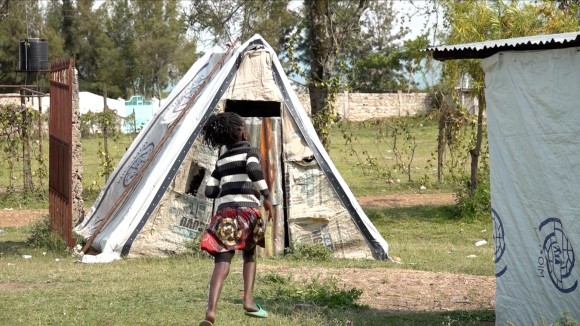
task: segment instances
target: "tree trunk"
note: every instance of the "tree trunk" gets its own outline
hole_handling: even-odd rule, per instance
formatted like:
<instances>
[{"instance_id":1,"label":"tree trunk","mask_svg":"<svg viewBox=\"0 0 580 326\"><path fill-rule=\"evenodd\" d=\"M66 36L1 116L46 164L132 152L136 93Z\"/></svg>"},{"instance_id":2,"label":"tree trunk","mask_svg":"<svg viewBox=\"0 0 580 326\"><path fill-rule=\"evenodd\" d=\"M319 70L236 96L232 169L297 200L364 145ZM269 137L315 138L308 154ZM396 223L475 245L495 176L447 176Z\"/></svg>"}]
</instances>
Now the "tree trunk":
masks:
<instances>
[{"instance_id":1,"label":"tree trunk","mask_svg":"<svg viewBox=\"0 0 580 326\"><path fill-rule=\"evenodd\" d=\"M438 182L443 182L443 166L444 156L446 144L446 140L445 138L447 126L447 108L444 103L441 108L439 123L438 143L437 148L438 148L437 157L437 176Z\"/></svg>"},{"instance_id":2,"label":"tree trunk","mask_svg":"<svg viewBox=\"0 0 580 326\"><path fill-rule=\"evenodd\" d=\"M157 81L158 96L159 104L161 101L161 93L162 95L161 89L159 83L159 81Z\"/></svg>"},{"instance_id":3,"label":"tree trunk","mask_svg":"<svg viewBox=\"0 0 580 326\"><path fill-rule=\"evenodd\" d=\"M329 84L332 78L335 63L343 42L349 35L355 27L360 25L360 18L362 14L368 6L368 0L358 0L358 6L355 12L349 17L347 22L340 24L336 21L336 13L330 4L332 0L305 0L304 4L309 8L310 18L311 22L310 27L310 58L311 78L308 85L311 104L311 116L313 119L315 129L322 143L328 151L330 147L330 130L331 122L328 116L334 114L329 106Z\"/></svg>"},{"instance_id":4,"label":"tree trunk","mask_svg":"<svg viewBox=\"0 0 580 326\"><path fill-rule=\"evenodd\" d=\"M412 79L413 81L414 65L410 70L409 72L408 85L407 93L410 93L411 85Z\"/></svg>"},{"instance_id":5,"label":"tree trunk","mask_svg":"<svg viewBox=\"0 0 580 326\"><path fill-rule=\"evenodd\" d=\"M478 114L477 130L476 139L476 143L474 148L470 150L471 158L471 180L469 186L472 194L477 188L477 181L478 163L483 135L482 134L483 114L485 107L485 99L483 94L478 94L478 103L479 101Z\"/></svg>"},{"instance_id":6,"label":"tree trunk","mask_svg":"<svg viewBox=\"0 0 580 326\"><path fill-rule=\"evenodd\" d=\"M320 84L328 80L326 76L330 73L325 69L330 66L331 72L334 64L329 62L332 44L326 17L327 0L307 0L305 4L309 6L310 10L311 25L310 32L311 44L310 49L311 59L310 63L311 69L311 80L308 86L311 105L311 117L315 119L320 112L327 107L328 93L328 88ZM319 137L324 146L328 150L327 144L330 140L325 138L319 124L315 122L314 126Z\"/></svg>"}]
</instances>

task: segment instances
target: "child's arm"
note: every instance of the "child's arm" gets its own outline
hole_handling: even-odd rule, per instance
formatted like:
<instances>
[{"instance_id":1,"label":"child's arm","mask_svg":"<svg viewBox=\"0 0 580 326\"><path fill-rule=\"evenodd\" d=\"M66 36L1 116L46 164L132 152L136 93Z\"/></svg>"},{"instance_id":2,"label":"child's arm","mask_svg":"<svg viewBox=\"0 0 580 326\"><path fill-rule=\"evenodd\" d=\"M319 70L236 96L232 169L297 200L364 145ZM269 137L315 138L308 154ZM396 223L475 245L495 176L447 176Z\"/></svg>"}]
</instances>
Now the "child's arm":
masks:
<instances>
[{"instance_id":1,"label":"child's arm","mask_svg":"<svg viewBox=\"0 0 580 326\"><path fill-rule=\"evenodd\" d=\"M272 207L271 202L269 197L270 193L267 183L264 179L263 174L261 167L261 159L260 154L257 150L253 150L248 153L246 161L246 167L247 173L250 179L253 183L255 187L261 194L264 198L263 205L265 209L269 213L268 219L271 220L272 218Z\"/></svg>"},{"instance_id":2,"label":"child's arm","mask_svg":"<svg viewBox=\"0 0 580 326\"><path fill-rule=\"evenodd\" d=\"M210 177L210 178L207 183L205 189L205 197L208 198L217 198L220 192L220 184L221 176L219 172L217 167L217 163L216 162L216 166Z\"/></svg>"},{"instance_id":3,"label":"child's arm","mask_svg":"<svg viewBox=\"0 0 580 326\"><path fill-rule=\"evenodd\" d=\"M270 194L267 184L263 176L263 173L261 167L261 162L260 153L256 150L252 150L247 154L246 163L246 171L250 179L253 183L256 189L260 192L263 197L268 198Z\"/></svg>"}]
</instances>

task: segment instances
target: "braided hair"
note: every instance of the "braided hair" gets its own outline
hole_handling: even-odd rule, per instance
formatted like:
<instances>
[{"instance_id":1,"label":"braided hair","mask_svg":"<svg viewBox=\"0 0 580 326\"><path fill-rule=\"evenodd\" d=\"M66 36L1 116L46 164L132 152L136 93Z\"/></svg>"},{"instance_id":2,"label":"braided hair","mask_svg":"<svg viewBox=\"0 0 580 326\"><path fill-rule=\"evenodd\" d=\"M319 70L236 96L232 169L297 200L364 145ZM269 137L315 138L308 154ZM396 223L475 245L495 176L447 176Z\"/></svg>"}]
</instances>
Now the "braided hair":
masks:
<instances>
[{"instance_id":1,"label":"braided hair","mask_svg":"<svg viewBox=\"0 0 580 326\"><path fill-rule=\"evenodd\" d=\"M203 138L203 142L210 147L217 148L225 145L226 146L232 145L236 143L240 134L245 129L245 122L241 116L232 112L226 112L210 116L200 132Z\"/></svg>"}]
</instances>

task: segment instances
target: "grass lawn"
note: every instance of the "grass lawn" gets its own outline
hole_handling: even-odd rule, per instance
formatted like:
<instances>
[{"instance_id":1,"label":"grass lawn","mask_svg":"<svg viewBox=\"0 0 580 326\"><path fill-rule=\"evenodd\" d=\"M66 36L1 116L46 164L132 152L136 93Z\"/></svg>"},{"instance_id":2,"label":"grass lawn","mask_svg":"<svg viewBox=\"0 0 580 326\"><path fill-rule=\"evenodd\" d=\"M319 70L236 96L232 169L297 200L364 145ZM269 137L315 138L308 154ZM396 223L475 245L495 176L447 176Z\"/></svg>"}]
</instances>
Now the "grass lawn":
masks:
<instances>
[{"instance_id":1,"label":"grass lawn","mask_svg":"<svg viewBox=\"0 0 580 326\"><path fill-rule=\"evenodd\" d=\"M345 129L352 133L351 142L357 154L352 154L346 145L346 141L339 126L333 127L331 134L331 146L330 155L337 168L355 195L360 196L390 194L437 193L450 193L451 189L449 183L437 183L436 163L432 154L436 155L437 145L438 128L435 122L418 117L419 118L401 118L395 121L408 123L411 135L415 137L416 147L411 166L411 173L412 181L408 182L408 177L405 171L395 167L395 155L384 138L377 138L379 128L371 122L359 123L351 123ZM389 168L393 170L392 180L399 179L401 183L386 183L387 177L380 176L368 161L369 156L375 159L380 170L384 172ZM409 144L402 140L398 140L398 147L404 147ZM402 154L403 159L408 162L409 154ZM426 185L428 189L420 190L421 185ZM427 183L423 182L426 175L428 179ZM388 124L394 125L393 121Z\"/></svg>"},{"instance_id":2,"label":"grass lawn","mask_svg":"<svg viewBox=\"0 0 580 326\"><path fill-rule=\"evenodd\" d=\"M367 154L377 159L378 165L382 171L394 165L393 155L386 144L377 140L377 127L368 124L353 123L349 125L353 133L353 144L359 156L349 154L341 130L337 125L333 127L331 135L331 146L330 155L334 163L355 196L363 196L391 194L432 193L450 193L451 189L448 183L436 183L436 172L428 161L432 159L432 153L436 150L437 130L436 123L418 118L400 118L399 121L409 122L411 133L415 137L417 145L411 169L413 181L407 182L408 177L401 169L393 173L392 179L400 179L400 183L389 184L385 182L387 178L378 175L376 171L371 171L370 166L366 161ZM105 183L104 177L100 176L101 160L98 153L102 146L102 138L84 138L82 142L83 174L83 181L85 204L88 208L97 196L101 186ZM8 195L2 192L9 184L9 174L5 160L0 160L0 207L27 208L48 208L48 200L46 195L25 196L19 193ZM130 145L133 137L129 135L121 135L116 142L109 141L109 149L114 165L118 164L124 153L126 147ZM21 163L16 162L14 177L14 182L17 189L22 186ZM426 174L430 182L425 190L419 189ZM48 142L44 141L45 159L48 162ZM38 162L34 160L31 165L34 172L38 169ZM47 185L46 177L43 183L46 189ZM38 184L38 178L34 177L35 183ZM405 145L399 140L400 146Z\"/></svg>"},{"instance_id":3,"label":"grass lawn","mask_svg":"<svg viewBox=\"0 0 580 326\"><path fill-rule=\"evenodd\" d=\"M76 257L50 252L43 256L43 249L30 249L23 244L31 230L27 228L6 228L0 238L0 307L0 324L5 325L196 325L204 314L208 282L212 268L212 261L189 254L165 258L146 258L126 259L112 263L92 265L76 263ZM493 247L489 244L476 248L474 242L484 237L491 241L491 222L462 222L450 218L450 208L444 206L373 210L366 211L376 227L389 243L391 254L401 257L402 264L363 260L332 260L320 262L285 258L259 259L259 265L318 268L347 268L351 267L385 270L396 268L493 276ZM264 303L271 315L267 320L248 319L242 312L239 292L241 281L241 264L237 256L224 288L218 309L218 325L480 325L483 321L494 322L494 312L489 310L428 313L388 313L351 304L342 307L339 302L348 297L348 290L321 284L317 287L298 281L289 283L276 275L262 273L258 275L255 297L258 302ZM295 303L314 303L311 309L296 309ZM23 254L32 254L32 259L22 259ZM477 258L466 258L473 253Z\"/></svg>"}]
</instances>

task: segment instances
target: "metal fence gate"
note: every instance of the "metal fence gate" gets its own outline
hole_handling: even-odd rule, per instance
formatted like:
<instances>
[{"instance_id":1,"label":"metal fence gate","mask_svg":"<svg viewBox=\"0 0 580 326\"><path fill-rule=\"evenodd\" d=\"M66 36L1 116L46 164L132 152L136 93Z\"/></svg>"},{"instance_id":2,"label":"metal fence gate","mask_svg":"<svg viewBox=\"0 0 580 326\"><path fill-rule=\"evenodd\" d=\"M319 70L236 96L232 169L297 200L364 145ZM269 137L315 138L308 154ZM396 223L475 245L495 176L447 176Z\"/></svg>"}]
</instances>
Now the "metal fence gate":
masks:
<instances>
[{"instance_id":1,"label":"metal fence gate","mask_svg":"<svg viewBox=\"0 0 580 326\"><path fill-rule=\"evenodd\" d=\"M73 94L72 83L74 61L69 58L58 60L52 63L50 73L50 107L49 130L50 137L49 144L49 208L51 219L51 230L61 235L66 244L72 248L75 244L75 239L72 234L72 136L72 98Z\"/></svg>"}]
</instances>

